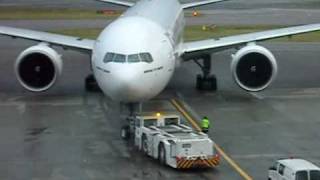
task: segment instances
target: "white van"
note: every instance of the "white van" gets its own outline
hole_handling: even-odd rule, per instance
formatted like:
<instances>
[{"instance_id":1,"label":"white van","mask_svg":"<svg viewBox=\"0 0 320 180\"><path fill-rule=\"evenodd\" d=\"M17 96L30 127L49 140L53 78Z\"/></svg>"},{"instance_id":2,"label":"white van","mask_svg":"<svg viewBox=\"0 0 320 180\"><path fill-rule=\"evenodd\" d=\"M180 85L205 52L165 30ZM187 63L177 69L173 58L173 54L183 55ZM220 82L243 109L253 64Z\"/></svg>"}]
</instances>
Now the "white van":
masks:
<instances>
[{"instance_id":1,"label":"white van","mask_svg":"<svg viewBox=\"0 0 320 180\"><path fill-rule=\"evenodd\" d=\"M268 180L320 180L320 168L310 162L307 161L302 159L282 159L277 161L274 165L269 168L268 175Z\"/></svg>"}]
</instances>

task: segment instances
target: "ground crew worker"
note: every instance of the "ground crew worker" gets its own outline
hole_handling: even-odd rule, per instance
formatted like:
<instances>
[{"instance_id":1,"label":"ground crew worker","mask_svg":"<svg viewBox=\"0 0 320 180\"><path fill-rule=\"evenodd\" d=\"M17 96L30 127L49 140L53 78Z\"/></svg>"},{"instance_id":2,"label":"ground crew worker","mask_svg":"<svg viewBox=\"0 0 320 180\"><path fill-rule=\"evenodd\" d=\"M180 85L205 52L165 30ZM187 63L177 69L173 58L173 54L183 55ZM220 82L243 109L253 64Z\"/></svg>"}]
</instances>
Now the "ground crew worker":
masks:
<instances>
[{"instance_id":1,"label":"ground crew worker","mask_svg":"<svg viewBox=\"0 0 320 180\"><path fill-rule=\"evenodd\" d=\"M202 127L201 125L202 129L202 132L207 133L209 129L210 125L209 119L205 116L204 116L202 120L202 125L201 123Z\"/></svg>"}]
</instances>

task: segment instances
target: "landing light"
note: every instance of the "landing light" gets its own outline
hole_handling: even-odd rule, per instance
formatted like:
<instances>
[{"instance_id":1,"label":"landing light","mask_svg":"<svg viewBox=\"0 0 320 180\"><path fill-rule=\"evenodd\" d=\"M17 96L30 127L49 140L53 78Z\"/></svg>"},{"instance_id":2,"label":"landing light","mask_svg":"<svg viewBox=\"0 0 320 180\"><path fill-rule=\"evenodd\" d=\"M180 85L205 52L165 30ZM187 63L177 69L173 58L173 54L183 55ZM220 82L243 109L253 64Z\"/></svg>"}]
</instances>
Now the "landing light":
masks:
<instances>
[{"instance_id":1,"label":"landing light","mask_svg":"<svg viewBox=\"0 0 320 180\"><path fill-rule=\"evenodd\" d=\"M161 113L157 112L159 113L156 113L156 116L159 117L161 116Z\"/></svg>"}]
</instances>

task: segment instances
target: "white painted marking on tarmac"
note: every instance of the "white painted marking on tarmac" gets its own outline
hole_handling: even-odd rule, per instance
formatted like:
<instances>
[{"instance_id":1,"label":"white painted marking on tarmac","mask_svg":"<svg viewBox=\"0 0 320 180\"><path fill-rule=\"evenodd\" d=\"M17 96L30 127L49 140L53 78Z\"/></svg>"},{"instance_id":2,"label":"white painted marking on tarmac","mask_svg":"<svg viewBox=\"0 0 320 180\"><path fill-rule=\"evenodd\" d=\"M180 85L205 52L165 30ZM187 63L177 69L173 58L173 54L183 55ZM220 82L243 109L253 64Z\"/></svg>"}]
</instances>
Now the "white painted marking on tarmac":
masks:
<instances>
[{"instance_id":1,"label":"white painted marking on tarmac","mask_svg":"<svg viewBox=\"0 0 320 180\"><path fill-rule=\"evenodd\" d=\"M24 96L18 96L16 97L10 98L9 97L8 102L15 102L20 100L18 99L20 99Z\"/></svg>"},{"instance_id":2,"label":"white painted marking on tarmac","mask_svg":"<svg viewBox=\"0 0 320 180\"><path fill-rule=\"evenodd\" d=\"M252 92L250 94L257 99L261 100L265 98L261 95L253 92Z\"/></svg>"},{"instance_id":3,"label":"white painted marking on tarmac","mask_svg":"<svg viewBox=\"0 0 320 180\"><path fill-rule=\"evenodd\" d=\"M31 105L38 106L75 106L82 105L82 103L80 102L25 102L27 106ZM2 102L1 104L0 102L0 106L18 106L22 103L20 102Z\"/></svg>"},{"instance_id":4,"label":"white painted marking on tarmac","mask_svg":"<svg viewBox=\"0 0 320 180\"><path fill-rule=\"evenodd\" d=\"M298 95L292 94L294 95L273 95L267 96L265 97L272 99L270 98L275 99L305 99L310 98L308 99L313 98L311 99L316 98L320 98L320 95Z\"/></svg>"},{"instance_id":5,"label":"white painted marking on tarmac","mask_svg":"<svg viewBox=\"0 0 320 180\"><path fill-rule=\"evenodd\" d=\"M19 114L24 114L26 110L26 104L24 103L19 103L21 104L17 106L17 111L18 109Z\"/></svg>"},{"instance_id":6,"label":"white painted marking on tarmac","mask_svg":"<svg viewBox=\"0 0 320 180\"><path fill-rule=\"evenodd\" d=\"M86 113L82 110L79 110L74 113L81 117L86 117Z\"/></svg>"},{"instance_id":7,"label":"white painted marking on tarmac","mask_svg":"<svg viewBox=\"0 0 320 180\"><path fill-rule=\"evenodd\" d=\"M249 154L245 155L232 155L233 158L240 159L249 159L264 158L275 158L284 157L288 157L288 154Z\"/></svg>"},{"instance_id":8,"label":"white painted marking on tarmac","mask_svg":"<svg viewBox=\"0 0 320 180\"><path fill-rule=\"evenodd\" d=\"M264 98L273 99L295 99L314 98L320 98L320 88L307 88L305 89L282 89L270 91L269 93L263 96Z\"/></svg>"}]
</instances>

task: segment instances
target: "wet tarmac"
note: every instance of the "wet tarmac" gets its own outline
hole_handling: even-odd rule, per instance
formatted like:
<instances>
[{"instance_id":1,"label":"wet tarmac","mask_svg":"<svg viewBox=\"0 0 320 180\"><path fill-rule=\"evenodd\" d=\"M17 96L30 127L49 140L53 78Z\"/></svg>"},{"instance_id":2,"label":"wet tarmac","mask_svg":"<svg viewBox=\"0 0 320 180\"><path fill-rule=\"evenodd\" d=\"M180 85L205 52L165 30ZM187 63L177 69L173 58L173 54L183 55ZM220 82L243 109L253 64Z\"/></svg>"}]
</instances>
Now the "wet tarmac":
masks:
<instances>
[{"instance_id":1,"label":"wet tarmac","mask_svg":"<svg viewBox=\"0 0 320 180\"><path fill-rule=\"evenodd\" d=\"M0 180L23 180L27 179L40 180L74 180L135 179L243 179L224 159L218 168L203 170L180 171L161 166L156 161L141 154L129 143L122 141L119 135L120 128L124 122L120 120L119 106L98 93L89 93L84 90L84 78L90 73L89 56L77 52L58 50L63 55L64 63L63 74L55 86L46 92L38 94L28 92L21 87L15 77L13 66L15 59L21 51L35 43L27 41L0 37ZM219 90L215 93L195 91L195 75L201 71L193 62L186 62L176 72L166 90L153 100L143 105L145 110L154 109L161 111L174 111L173 106L167 101L174 97L184 101L198 118L205 115L210 118L212 125L209 134L242 169L255 179L267 179L267 169L275 159L286 157L296 157L305 158L320 166L320 157L318 153L320 146L318 142L320 122L318 112L320 104L320 80L319 43L264 43L263 45L275 53L279 66L279 76L270 88L260 93L248 93L241 90L232 80L230 70L230 56L235 50L224 51L213 55L213 73L217 74ZM44 21L0 21L0 25L11 25L42 30L49 30L56 25L67 28L82 27L84 21L78 21L74 24L64 20ZM317 19L318 10L295 10L285 10L295 15L298 11L305 15L300 16L307 24ZM251 15L241 10L224 12L230 15L221 24L235 21L233 13L242 12L240 23L245 24ZM286 14L281 18L275 18L264 21L273 24L287 18L289 23L296 24L299 20L290 20ZM216 11L207 11L213 18L225 16L221 10ZM91 21L93 27L103 26L109 22L99 20ZM306 18L309 12L313 13L310 19ZM271 10L281 14L285 12L278 10ZM204 23L214 21L209 17ZM288 3L289 0L283 0L278 3ZM269 9L258 13L268 13ZM194 18L194 23L200 20ZM299 1L292 1L294 5Z\"/></svg>"},{"instance_id":2,"label":"wet tarmac","mask_svg":"<svg viewBox=\"0 0 320 180\"><path fill-rule=\"evenodd\" d=\"M45 180L58 179L167 179L241 179L240 175L224 160L218 168L203 170L179 171L166 167L160 166L156 161L144 156L129 144L121 140L119 134L120 127L124 122L120 120L118 105L105 98L102 94L84 92L83 81L89 71L89 57L75 52L58 50L64 55L64 70L62 76L56 86L44 93L36 94L25 91L19 84L14 76L13 67L14 60L18 53L32 44L22 40L12 41L8 38L0 38L0 71L1 75L0 82L0 179L10 180L37 179ZM241 90L233 82L229 68L230 64L230 55L234 50L226 51L213 55L214 68L213 72L217 75L219 82L219 91L215 93L202 93L195 90L194 86L195 77L199 70L195 64L188 62L178 69L170 84L163 93L150 102L144 105L144 109L156 109L160 111L174 110L168 100L174 97L184 100L199 117L205 115L212 119L212 127L210 135L239 166L255 179L264 179L267 175L267 168L276 159L290 156L304 158L320 165L318 131L320 124L318 116L320 97L319 80L320 76L319 67L319 54L320 44L296 43L269 43L263 44L273 52L278 59L279 67L279 75L275 83L268 89L260 93L248 93Z\"/></svg>"},{"instance_id":3,"label":"wet tarmac","mask_svg":"<svg viewBox=\"0 0 320 180\"><path fill-rule=\"evenodd\" d=\"M275 55L278 61L279 71L278 77L271 87L265 91L258 93L248 93L241 90L234 83L231 77L230 70L230 60L229 56L233 51L228 51L217 54L213 56L214 70L219 80L219 91L215 93L201 93L193 89L194 81L185 82L185 78L181 75L193 77L197 74L195 65L190 62L177 71L174 86L178 87L179 97L185 101L193 110L199 119L203 116L208 116L212 123L210 134L221 147L251 176L255 179L266 179L268 167L277 159L292 157L304 158L320 165L320 158L318 151L320 147L318 143L320 122L319 119L320 93L319 52L320 44L296 43L298 44L276 43L267 43L263 45L272 51Z\"/></svg>"},{"instance_id":4,"label":"wet tarmac","mask_svg":"<svg viewBox=\"0 0 320 180\"><path fill-rule=\"evenodd\" d=\"M269 1L261 0L232 0L228 2L225 2L206 6L201 9L246 9L269 8L273 8L294 9L299 8L308 9L320 9L320 4L318 0L306 0L302 1L298 0L267 0ZM99 8L109 8L118 9L121 7L112 5L105 3L98 2L94 0L58 0L54 1L44 0L27 0L29 1L21 0L0 0L0 6L24 6L35 7L40 8L45 7L70 8L90 8L94 9ZM181 0L181 2L189 2L194 0ZM131 1L134 2L136 1Z\"/></svg>"}]
</instances>

